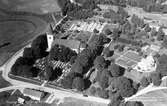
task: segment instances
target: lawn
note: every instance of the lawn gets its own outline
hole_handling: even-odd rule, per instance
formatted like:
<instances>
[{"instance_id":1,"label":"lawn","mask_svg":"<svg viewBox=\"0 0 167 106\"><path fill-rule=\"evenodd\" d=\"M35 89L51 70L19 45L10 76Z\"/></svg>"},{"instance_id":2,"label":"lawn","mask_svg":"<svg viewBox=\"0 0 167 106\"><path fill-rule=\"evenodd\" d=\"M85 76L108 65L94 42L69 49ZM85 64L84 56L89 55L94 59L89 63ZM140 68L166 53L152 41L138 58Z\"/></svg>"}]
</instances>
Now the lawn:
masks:
<instances>
[{"instance_id":1,"label":"lawn","mask_svg":"<svg viewBox=\"0 0 167 106\"><path fill-rule=\"evenodd\" d=\"M106 104L97 102L92 102L79 99L77 99L70 97L66 97L65 99L64 97L64 102L58 105L61 106L108 106Z\"/></svg>"},{"instance_id":2,"label":"lawn","mask_svg":"<svg viewBox=\"0 0 167 106\"><path fill-rule=\"evenodd\" d=\"M18 15L14 16L6 15L8 16L0 17L0 52L0 65L3 65L6 60L7 60L17 51L23 47L30 41L35 38L35 37L41 33L43 33L47 27L47 23L39 18L34 16Z\"/></svg>"},{"instance_id":3,"label":"lawn","mask_svg":"<svg viewBox=\"0 0 167 106\"><path fill-rule=\"evenodd\" d=\"M41 14L49 12L53 12L60 11L60 9L57 3L57 0L0 0L0 8L11 10L22 11L37 13Z\"/></svg>"},{"instance_id":4,"label":"lawn","mask_svg":"<svg viewBox=\"0 0 167 106\"><path fill-rule=\"evenodd\" d=\"M10 83L3 79L2 74L2 72L0 72L0 88L2 88L7 87L11 85Z\"/></svg>"},{"instance_id":5,"label":"lawn","mask_svg":"<svg viewBox=\"0 0 167 106\"><path fill-rule=\"evenodd\" d=\"M134 98L133 100L140 101L142 101L144 105L145 106L166 106L167 102L167 90L156 90L158 91L153 91L140 96Z\"/></svg>"}]
</instances>

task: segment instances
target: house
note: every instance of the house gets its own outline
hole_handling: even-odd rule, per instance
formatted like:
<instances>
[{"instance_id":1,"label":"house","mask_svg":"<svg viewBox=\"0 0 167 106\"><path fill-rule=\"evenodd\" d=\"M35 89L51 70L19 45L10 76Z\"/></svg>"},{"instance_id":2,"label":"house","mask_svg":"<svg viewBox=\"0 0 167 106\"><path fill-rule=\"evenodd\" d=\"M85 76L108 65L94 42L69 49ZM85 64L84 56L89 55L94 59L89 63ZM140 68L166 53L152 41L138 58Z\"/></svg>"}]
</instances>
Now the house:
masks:
<instances>
[{"instance_id":1,"label":"house","mask_svg":"<svg viewBox=\"0 0 167 106\"><path fill-rule=\"evenodd\" d=\"M25 100L25 99L19 97L18 99L18 103L23 104L24 104Z\"/></svg>"},{"instance_id":2,"label":"house","mask_svg":"<svg viewBox=\"0 0 167 106\"><path fill-rule=\"evenodd\" d=\"M53 43L52 42L52 47L57 44L58 45L62 45L66 47L68 47L77 52L78 54L79 51L84 49L85 48L83 44L79 41L75 40L71 40L61 39L55 39Z\"/></svg>"},{"instance_id":3,"label":"house","mask_svg":"<svg viewBox=\"0 0 167 106\"><path fill-rule=\"evenodd\" d=\"M136 70L140 72L151 72L156 70L156 65L157 67L156 62L153 57L154 56L150 55L145 58L142 58L140 62L138 62L138 64L133 68Z\"/></svg>"},{"instance_id":4,"label":"house","mask_svg":"<svg viewBox=\"0 0 167 106\"><path fill-rule=\"evenodd\" d=\"M18 102L18 98L22 96L23 95L19 90L15 90L17 91L14 91L14 94L13 92L9 98L8 97L7 103L12 104L17 104Z\"/></svg>"},{"instance_id":5,"label":"house","mask_svg":"<svg viewBox=\"0 0 167 106\"><path fill-rule=\"evenodd\" d=\"M39 91L31 89L29 89L25 88L23 91L24 96L28 96L35 100L36 100L40 101L44 96L44 92Z\"/></svg>"}]
</instances>

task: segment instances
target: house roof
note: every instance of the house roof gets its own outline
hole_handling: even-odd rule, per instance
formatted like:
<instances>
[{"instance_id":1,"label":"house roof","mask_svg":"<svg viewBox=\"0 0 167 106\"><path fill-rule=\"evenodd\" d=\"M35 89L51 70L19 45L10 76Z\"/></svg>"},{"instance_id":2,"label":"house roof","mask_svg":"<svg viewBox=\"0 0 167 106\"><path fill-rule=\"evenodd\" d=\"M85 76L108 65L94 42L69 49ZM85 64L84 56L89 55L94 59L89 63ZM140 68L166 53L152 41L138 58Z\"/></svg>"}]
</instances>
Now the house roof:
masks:
<instances>
[{"instance_id":1,"label":"house roof","mask_svg":"<svg viewBox=\"0 0 167 106\"><path fill-rule=\"evenodd\" d=\"M34 97L41 98L43 96L43 92L38 91L36 90L28 89L24 89L23 93L26 95L33 96Z\"/></svg>"},{"instance_id":2,"label":"house roof","mask_svg":"<svg viewBox=\"0 0 167 106\"><path fill-rule=\"evenodd\" d=\"M62 45L68 47L72 49L78 49L81 43L80 41L75 40L71 40L59 39L55 39L52 45L52 47L57 44L60 45Z\"/></svg>"},{"instance_id":3,"label":"house roof","mask_svg":"<svg viewBox=\"0 0 167 106\"><path fill-rule=\"evenodd\" d=\"M22 96L22 93L18 90L17 90L8 98L7 102L12 103L16 103L18 99L18 97Z\"/></svg>"}]
</instances>

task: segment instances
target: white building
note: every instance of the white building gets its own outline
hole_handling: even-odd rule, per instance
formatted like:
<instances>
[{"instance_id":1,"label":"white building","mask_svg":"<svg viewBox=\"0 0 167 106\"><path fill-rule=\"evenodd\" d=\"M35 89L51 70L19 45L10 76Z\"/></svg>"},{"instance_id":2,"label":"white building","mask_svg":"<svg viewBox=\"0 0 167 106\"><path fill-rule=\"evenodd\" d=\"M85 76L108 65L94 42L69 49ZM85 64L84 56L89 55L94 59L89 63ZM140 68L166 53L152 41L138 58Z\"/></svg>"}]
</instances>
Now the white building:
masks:
<instances>
[{"instance_id":1,"label":"white building","mask_svg":"<svg viewBox=\"0 0 167 106\"><path fill-rule=\"evenodd\" d=\"M26 87L23 91L24 96L28 96L33 99L36 100L40 101L42 97L43 99L44 96L44 92L36 91L38 90L28 89Z\"/></svg>"},{"instance_id":2,"label":"white building","mask_svg":"<svg viewBox=\"0 0 167 106\"><path fill-rule=\"evenodd\" d=\"M156 70L157 64L156 66L156 61L154 59L152 55L147 56L146 58L142 58L140 62L134 67L134 69L140 72L151 72Z\"/></svg>"},{"instance_id":3,"label":"white building","mask_svg":"<svg viewBox=\"0 0 167 106\"><path fill-rule=\"evenodd\" d=\"M47 37L48 47L47 51L49 52L51 50L53 41L54 41L54 36L50 34L47 34Z\"/></svg>"}]
</instances>

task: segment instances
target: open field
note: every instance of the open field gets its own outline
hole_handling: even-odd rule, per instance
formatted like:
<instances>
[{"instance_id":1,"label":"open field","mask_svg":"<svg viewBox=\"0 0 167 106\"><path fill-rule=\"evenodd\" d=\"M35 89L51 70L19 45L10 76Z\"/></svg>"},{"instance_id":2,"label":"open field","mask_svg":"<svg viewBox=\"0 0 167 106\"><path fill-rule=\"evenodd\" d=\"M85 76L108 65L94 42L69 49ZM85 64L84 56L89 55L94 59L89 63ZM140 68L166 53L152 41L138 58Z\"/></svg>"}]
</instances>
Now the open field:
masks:
<instances>
[{"instance_id":1,"label":"open field","mask_svg":"<svg viewBox=\"0 0 167 106\"><path fill-rule=\"evenodd\" d=\"M0 72L0 88L2 88L7 87L11 85L10 83L3 79L2 74L2 72Z\"/></svg>"},{"instance_id":2,"label":"open field","mask_svg":"<svg viewBox=\"0 0 167 106\"><path fill-rule=\"evenodd\" d=\"M63 103L60 103L59 106L108 106L106 104L95 102L91 102L82 100L69 97L65 97L67 98L64 98Z\"/></svg>"},{"instance_id":3,"label":"open field","mask_svg":"<svg viewBox=\"0 0 167 106\"><path fill-rule=\"evenodd\" d=\"M167 90L158 90L156 91L150 92L140 96L133 99L135 102L135 100L140 101L142 101L144 105L145 106L166 106L167 102Z\"/></svg>"},{"instance_id":4,"label":"open field","mask_svg":"<svg viewBox=\"0 0 167 106\"><path fill-rule=\"evenodd\" d=\"M0 8L7 9L7 10L11 10L14 11L12 10L21 11L32 12L41 14L45 13L52 12L60 11L60 9L57 3L57 0L0 0Z\"/></svg>"},{"instance_id":5,"label":"open field","mask_svg":"<svg viewBox=\"0 0 167 106\"><path fill-rule=\"evenodd\" d=\"M47 23L46 22L42 20L37 17L31 16L27 16L18 15L14 16L8 16L0 17L0 52L0 65L1 65L17 51L23 47L30 41L35 38L35 37L41 33L43 33L47 27Z\"/></svg>"}]
</instances>

